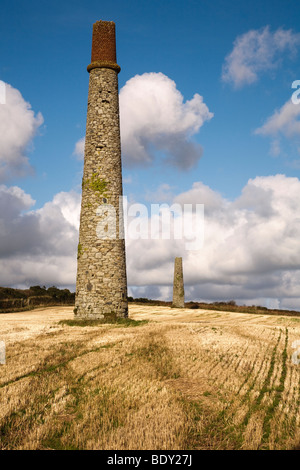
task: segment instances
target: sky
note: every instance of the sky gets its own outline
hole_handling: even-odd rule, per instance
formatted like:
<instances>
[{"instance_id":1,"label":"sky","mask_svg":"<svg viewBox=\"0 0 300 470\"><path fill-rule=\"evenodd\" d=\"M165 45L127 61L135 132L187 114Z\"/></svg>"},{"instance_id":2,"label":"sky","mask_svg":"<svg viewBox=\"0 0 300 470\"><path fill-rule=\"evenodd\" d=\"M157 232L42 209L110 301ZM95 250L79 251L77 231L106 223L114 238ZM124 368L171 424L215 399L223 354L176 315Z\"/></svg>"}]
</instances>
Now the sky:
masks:
<instances>
[{"instance_id":1,"label":"sky","mask_svg":"<svg viewBox=\"0 0 300 470\"><path fill-rule=\"evenodd\" d=\"M0 24L0 285L23 288L37 284L75 289L76 267L84 143L89 75L86 68L90 61L93 22L101 19L116 22L117 60L120 66L119 87L124 194L131 204L145 204L148 209L147 222L152 222L151 204L204 204L204 239L201 248L189 250L185 239L164 240L148 237L126 240L129 296L171 299L174 257L183 256L186 299L208 301L233 300L246 305L258 304L273 308L300 309L300 92L299 58L300 54L300 3L293 0L252 1L234 0L102 0L42 1L1 0Z\"/></svg>"}]
</instances>

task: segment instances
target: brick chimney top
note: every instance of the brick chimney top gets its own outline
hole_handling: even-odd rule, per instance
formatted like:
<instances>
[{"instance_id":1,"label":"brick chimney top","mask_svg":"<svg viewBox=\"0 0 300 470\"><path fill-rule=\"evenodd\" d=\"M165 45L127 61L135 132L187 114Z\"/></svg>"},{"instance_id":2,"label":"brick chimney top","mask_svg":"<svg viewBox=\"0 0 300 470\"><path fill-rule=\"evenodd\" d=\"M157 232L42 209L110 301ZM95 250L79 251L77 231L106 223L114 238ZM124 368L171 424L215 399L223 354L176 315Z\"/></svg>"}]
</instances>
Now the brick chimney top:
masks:
<instances>
[{"instance_id":1,"label":"brick chimney top","mask_svg":"<svg viewBox=\"0 0 300 470\"><path fill-rule=\"evenodd\" d=\"M116 51L115 28L115 23L111 21L104 21L100 20L93 24L92 50L91 57L91 64L86 68L89 72L94 68L111 68L119 72L120 68L116 62Z\"/></svg>"}]
</instances>

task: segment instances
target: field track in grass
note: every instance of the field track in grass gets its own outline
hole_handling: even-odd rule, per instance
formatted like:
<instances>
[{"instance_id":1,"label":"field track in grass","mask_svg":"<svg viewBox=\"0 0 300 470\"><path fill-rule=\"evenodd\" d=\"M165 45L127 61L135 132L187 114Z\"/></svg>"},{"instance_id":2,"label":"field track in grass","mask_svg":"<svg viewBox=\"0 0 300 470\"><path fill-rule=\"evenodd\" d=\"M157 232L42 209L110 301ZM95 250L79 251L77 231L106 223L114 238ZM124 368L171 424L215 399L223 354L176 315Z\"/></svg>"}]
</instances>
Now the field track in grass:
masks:
<instances>
[{"instance_id":1,"label":"field track in grass","mask_svg":"<svg viewBox=\"0 0 300 470\"><path fill-rule=\"evenodd\" d=\"M158 450L215 449L296 449L300 443L300 366L292 362L293 342L300 339L300 318L286 316L264 315L206 310L174 309L167 307L130 304L130 323L74 325L72 307L52 307L23 312L0 315L0 340L6 343L6 365L0 365L0 449L105 449L116 450L149 449Z\"/></svg>"}]
</instances>

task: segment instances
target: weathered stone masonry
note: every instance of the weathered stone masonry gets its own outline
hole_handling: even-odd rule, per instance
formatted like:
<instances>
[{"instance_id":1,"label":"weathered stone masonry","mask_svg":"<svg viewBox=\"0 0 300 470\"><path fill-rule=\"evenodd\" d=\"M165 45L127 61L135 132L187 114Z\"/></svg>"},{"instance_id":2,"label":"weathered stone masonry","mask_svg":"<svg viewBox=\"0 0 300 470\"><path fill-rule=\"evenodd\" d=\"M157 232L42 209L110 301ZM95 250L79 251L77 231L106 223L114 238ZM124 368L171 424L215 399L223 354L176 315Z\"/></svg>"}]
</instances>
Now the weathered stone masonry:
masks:
<instances>
[{"instance_id":1,"label":"weathered stone masonry","mask_svg":"<svg viewBox=\"0 0 300 470\"><path fill-rule=\"evenodd\" d=\"M184 287L183 274L182 259L181 257L177 257L175 258L174 269L174 273L173 294L173 300L172 307L179 308L184 308Z\"/></svg>"},{"instance_id":2,"label":"weathered stone masonry","mask_svg":"<svg viewBox=\"0 0 300 470\"><path fill-rule=\"evenodd\" d=\"M87 67L90 74L85 148L84 169L82 184L82 197L78 251L76 297L74 313L76 317L97 319L109 315L124 317L128 316L125 246L124 240L119 238L119 219L124 216L119 208L119 198L122 194L122 177L119 114L118 87L118 73L121 69L116 63L115 34L115 26L113 22L98 21L93 26L92 63ZM104 211L108 204L113 206L116 213L116 239L102 239L97 236L97 226L102 219L99 213L99 205Z\"/></svg>"}]
</instances>

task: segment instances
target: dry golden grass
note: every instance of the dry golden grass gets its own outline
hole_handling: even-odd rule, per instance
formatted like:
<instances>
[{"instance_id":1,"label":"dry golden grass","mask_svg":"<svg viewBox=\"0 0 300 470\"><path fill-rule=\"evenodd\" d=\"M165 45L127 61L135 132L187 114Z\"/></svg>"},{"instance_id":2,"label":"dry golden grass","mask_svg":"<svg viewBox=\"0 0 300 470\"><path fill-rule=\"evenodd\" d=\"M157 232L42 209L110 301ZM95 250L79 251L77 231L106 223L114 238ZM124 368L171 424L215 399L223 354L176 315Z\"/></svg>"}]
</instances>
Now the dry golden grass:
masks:
<instances>
[{"instance_id":1,"label":"dry golden grass","mask_svg":"<svg viewBox=\"0 0 300 470\"><path fill-rule=\"evenodd\" d=\"M292 342L300 338L300 318L183 309L179 310L163 307L130 305L130 318L149 322L122 324L98 324L94 326L72 326L62 322L73 318L72 307L55 307L20 313L0 315L0 339L6 342L7 364L0 366L0 449L151 449L155 450L212 449L294 449L300 444L300 389L300 367L291 362Z\"/></svg>"}]
</instances>

